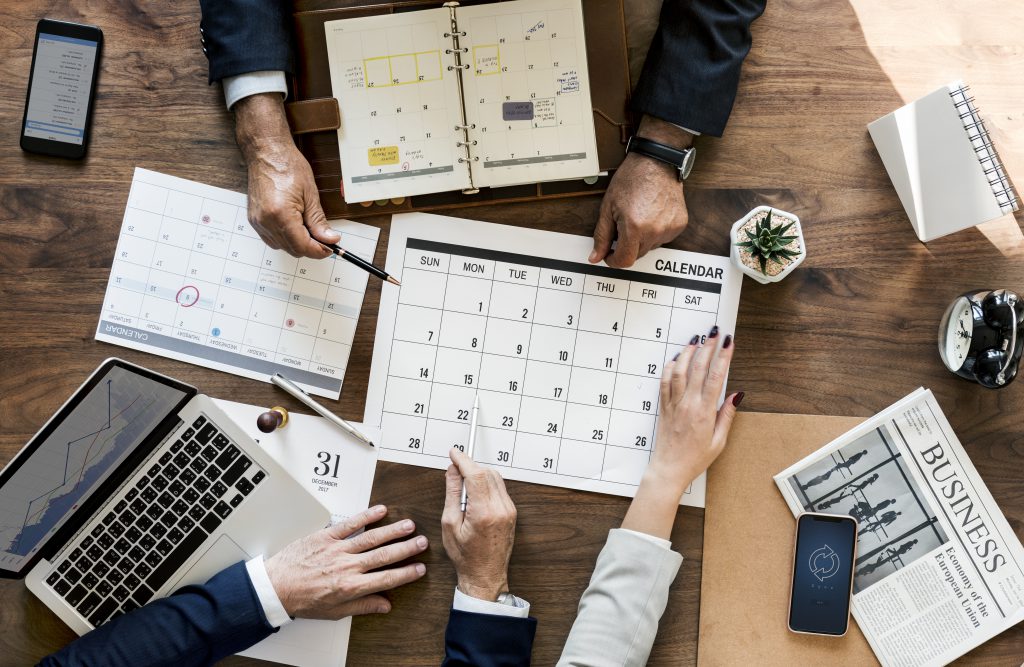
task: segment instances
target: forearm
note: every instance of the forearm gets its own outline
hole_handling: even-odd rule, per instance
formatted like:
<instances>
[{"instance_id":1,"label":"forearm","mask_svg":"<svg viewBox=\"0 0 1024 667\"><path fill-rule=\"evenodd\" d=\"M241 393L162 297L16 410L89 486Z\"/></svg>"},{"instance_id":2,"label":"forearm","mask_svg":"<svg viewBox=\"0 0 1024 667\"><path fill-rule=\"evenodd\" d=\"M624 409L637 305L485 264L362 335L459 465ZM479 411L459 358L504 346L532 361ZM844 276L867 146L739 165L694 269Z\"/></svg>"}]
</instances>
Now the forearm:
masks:
<instances>
[{"instance_id":1,"label":"forearm","mask_svg":"<svg viewBox=\"0 0 1024 667\"><path fill-rule=\"evenodd\" d=\"M175 667L211 664L251 646L274 632L262 613L260 603L250 582L244 564L239 563L221 572L204 585L186 586L171 596L157 600L133 612L117 618L90 632L58 652L42 660L40 664L45 667L80 665Z\"/></svg>"},{"instance_id":2,"label":"forearm","mask_svg":"<svg viewBox=\"0 0 1024 667\"><path fill-rule=\"evenodd\" d=\"M678 149L683 149L692 147L695 135L674 124L653 116L646 114L642 117L636 134L641 137L656 141Z\"/></svg>"},{"instance_id":3,"label":"forearm","mask_svg":"<svg viewBox=\"0 0 1024 667\"><path fill-rule=\"evenodd\" d=\"M682 562L682 555L641 536L622 530L612 530L597 562L591 581L581 599L578 613L559 662L559 667L640 667L646 663L657 632L658 623L667 603L668 591Z\"/></svg>"},{"instance_id":4,"label":"forearm","mask_svg":"<svg viewBox=\"0 0 1024 667\"><path fill-rule=\"evenodd\" d=\"M275 150L282 145L294 146L284 108L283 100L278 93L262 93L243 98L234 105L236 141L246 160L251 161L266 150Z\"/></svg>"},{"instance_id":5,"label":"forearm","mask_svg":"<svg viewBox=\"0 0 1024 667\"><path fill-rule=\"evenodd\" d=\"M751 46L750 24L764 11L765 0L665 0L662 5L658 29L651 43L641 76L633 96L633 105L636 111L655 116L703 133L721 136L735 100L742 64Z\"/></svg>"},{"instance_id":6,"label":"forearm","mask_svg":"<svg viewBox=\"0 0 1024 667\"><path fill-rule=\"evenodd\" d=\"M652 461L644 475L632 502L622 523L622 528L670 540L672 530L682 494L689 482L682 479L674 479L665 475L663 471L657 469L657 461Z\"/></svg>"}]
</instances>

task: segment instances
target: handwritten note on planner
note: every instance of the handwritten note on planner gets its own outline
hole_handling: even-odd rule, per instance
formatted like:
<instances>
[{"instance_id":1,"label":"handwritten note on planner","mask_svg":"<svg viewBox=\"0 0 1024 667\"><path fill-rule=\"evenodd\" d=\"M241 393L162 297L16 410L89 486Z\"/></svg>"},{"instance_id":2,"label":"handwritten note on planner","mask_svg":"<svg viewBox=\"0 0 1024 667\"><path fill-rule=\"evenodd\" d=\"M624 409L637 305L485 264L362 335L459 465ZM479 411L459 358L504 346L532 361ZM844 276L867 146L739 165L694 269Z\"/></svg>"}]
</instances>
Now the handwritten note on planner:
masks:
<instances>
[{"instance_id":1,"label":"handwritten note on planner","mask_svg":"<svg viewBox=\"0 0 1024 667\"><path fill-rule=\"evenodd\" d=\"M311 393L338 399L367 283L367 273L333 256L325 260L299 259L265 245L248 222L246 195L138 168L134 176L95 339L264 381L279 371ZM380 233L377 228L350 221L331 221L332 227L342 234L341 247L372 260Z\"/></svg>"},{"instance_id":2,"label":"handwritten note on planner","mask_svg":"<svg viewBox=\"0 0 1024 667\"><path fill-rule=\"evenodd\" d=\"M393 216L386 269L402 281L402 288L382 293L364 423L382 425L381 460L438 468L447 467L450 447L466 447L473 399L479 392L480 404L476 460L500 469L505 478L585 490L632 496L654 449L662 368L695 335L706 335L715 324L727 332L734 330L742 277L727 258L666 249L653 250L628 271L586 263L593 242L589 238L415 213ZM704 506L704 476L699 477L684 494L683 504Z\"/></svg>"}]
</instances>

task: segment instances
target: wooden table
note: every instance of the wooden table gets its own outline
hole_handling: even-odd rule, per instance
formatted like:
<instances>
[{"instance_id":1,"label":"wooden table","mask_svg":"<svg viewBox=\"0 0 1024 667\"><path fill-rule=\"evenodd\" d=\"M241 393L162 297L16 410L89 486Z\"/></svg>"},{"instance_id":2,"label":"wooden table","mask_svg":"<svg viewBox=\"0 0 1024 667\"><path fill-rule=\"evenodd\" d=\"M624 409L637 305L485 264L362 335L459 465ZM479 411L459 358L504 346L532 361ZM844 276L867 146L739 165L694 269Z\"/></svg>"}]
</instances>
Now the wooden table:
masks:
<instances>
[{"instance_id":1,"label":"wooden table","mask_svg":"<svg viewBox=\"0 0 1024 667\"><path fill-rule=\"evenodd\" d=\"M672 246L726 255L730 223L761 202L797 213L805 223L809 257L803 267L778 286L744 285L730 387L747 391L744 410L868 416L923 384L932 388L1017 535L1024 535L1024 384L993 393L946 373L935 348L938 319L955 294L978 286L1024 290L1024 235L1012 217L931 243L918 243L866 133L865 123L961 75L970 82L1011 174L1024 181L1024 51L1018 33L1024 14L1020 3L907 1L891 9L885 0L773 0L754 28L754 41L725 139L701 139L698 165L686 187L690 225ZM196 2L85 0L61 3L31 0L0 7L0 369L0 463L6 462L92 369L107 356L118 355L199 386L206 393L267 405L285 400L272 386L96 342L93 337L134 166L140 166L244 192L245 174L219 86L209 86L198 34L199 8ZM511 576L513 591L531 601L539 626L533 657L541 666L555 662L607 531L619 523L628 499L510 482L509 488L520 512ZM351 665L436 665L455 578L439 541L444 480L437 471L381 463L372 499L391 506L390 520L412 517L431 540L425 579L393 594L394 611L386 617L356 618L348 657ZM18 139L35 25L40 16L95 23L105 30L106 44L90 156L81 164L22 154ZM685 558L650 664L692 664L696 661L703 512L683 508L672 539ZM74 638L72 633L17 581L0 583L0 665L28 665ZM454 215L589 235L597 215L598 197L477 209ZM338 412L351 420L362 416L381 285L371 280ZM1024 653L1024 627L1016 627L971 654L964 664L1019 665ZM376 260L385 258L388 219L370 219L383 230ZM649 12L633 19L634 31L651 31Z\"/></svg>"}]
</instances>

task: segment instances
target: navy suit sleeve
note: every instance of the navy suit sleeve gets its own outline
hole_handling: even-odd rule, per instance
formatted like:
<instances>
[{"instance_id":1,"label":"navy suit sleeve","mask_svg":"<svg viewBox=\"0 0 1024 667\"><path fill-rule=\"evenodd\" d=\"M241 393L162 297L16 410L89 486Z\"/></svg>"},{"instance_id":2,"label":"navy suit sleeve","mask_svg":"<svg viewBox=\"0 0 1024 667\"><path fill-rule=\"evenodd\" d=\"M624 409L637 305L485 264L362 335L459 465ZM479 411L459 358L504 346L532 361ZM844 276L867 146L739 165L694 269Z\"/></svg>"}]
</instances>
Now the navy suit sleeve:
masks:
<instances>
[{"instance_id":1,"label":"navy suit sleeve","mask_svg":"<svg viewBox=\"0 0 1024 667\"><path fill-rule=\"evenodd\" d=\"M289 27L291 12L291 3L286 0L200 0L202 12L201 26L204 50L209 61L209 79L211 83L227 77L251 72L268 70L292 72L291 31Z\"/></svg>"},{"instance_id":2,"label":"navy suit sleeve","mask_svg":"<svg viewBox=\"0 0 1024 667\"><path fill-rule=\"evenodd\" d=\"M183 587L173 594L113 620L86 634L60 651L45 658L39 664L43 667L102 665L106 667L185 667L211 664L255 644L276 631L267 621L244 564L239 562L216 575L205 584Z\"/></svg>"},{"instance_id":3,"label":"navy suit sleeve","mask_svg":"<svg viewBox=\"0 0 1024 667\"><path fill-rule=\"evenodd\" d=\"M705 134L721 137L735 100L742 63L751 47L750 25L764 12L766 0L664 0L658 29L653 39L633 99L635 110Z\"/></svg>"},{"instance_id":4,"label":"navy suit sleeve","mask_svg":"<svg viewBox=\"0 0 1024 667\"><path fill-rule=\"evenodd\" d=\"M445 636L445 656L441 667L516 667L529 665L537 623L535 618L521 618L465 612L451 609Z\"/></svg>"}]
</instances>

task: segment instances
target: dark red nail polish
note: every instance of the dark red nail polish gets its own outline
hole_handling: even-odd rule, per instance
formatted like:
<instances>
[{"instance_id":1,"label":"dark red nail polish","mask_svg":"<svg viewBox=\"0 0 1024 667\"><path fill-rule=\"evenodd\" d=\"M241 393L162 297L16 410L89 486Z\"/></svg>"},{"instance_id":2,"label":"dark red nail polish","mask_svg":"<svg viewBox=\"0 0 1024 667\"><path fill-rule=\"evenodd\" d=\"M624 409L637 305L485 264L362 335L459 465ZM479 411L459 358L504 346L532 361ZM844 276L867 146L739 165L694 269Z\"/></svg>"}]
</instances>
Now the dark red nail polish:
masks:
<instances>
[{"instance_id":1,"label":"dark red nail polish","mask_svg":"<svg viewBox=\"0 0 1024 667\"><path fill-rule=\"evenodd\" d=\"M673 358L673 362L674 362L679 359L678 358L680 355L680 353L677 353Z\"/></svg>"},{"instance_id":2,"label":"dark red nail polish","mask_svg":"<svg viewBox=\"0 0 1024 667\"><path fill-rule=\"evenodd\" d=\"M709 334L709 338L714 338L718 336L719 330L718 326L716 325L717 326L713 326Z\"/></svg>"},{"instance_id":3,"label":"dark red nail polish","mask_svg":"<svg viewBox=\"0 0 1024 667\"><path fill-rule=\"evenodd\" d=\"M734 407L738 407L742 401L746 393L741 391L735 395L732 401Z\"/></svg>"},{"instance_id":4,"label":"dark red nail polish","mask_svg":"<svg viewBox=\"0 0 1024 667\"><path fill-rule=\"evenodd\" d=\"M723 349L728 349L732 344L733 339L731 335L727 335L724 340L723 345Z\"/></svg>"},{"instance_id":5,"label":"dark red nail polish","mask_svg":"<svg viewBox=\"0 0 1024 667\"><path fill-rule=\"evenodd\" d=\"M690 346L697 344L700 338L699 335L694 335L689 344Z\"/></svg>"}]
</instances>

